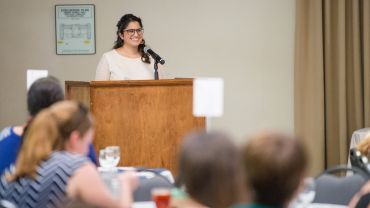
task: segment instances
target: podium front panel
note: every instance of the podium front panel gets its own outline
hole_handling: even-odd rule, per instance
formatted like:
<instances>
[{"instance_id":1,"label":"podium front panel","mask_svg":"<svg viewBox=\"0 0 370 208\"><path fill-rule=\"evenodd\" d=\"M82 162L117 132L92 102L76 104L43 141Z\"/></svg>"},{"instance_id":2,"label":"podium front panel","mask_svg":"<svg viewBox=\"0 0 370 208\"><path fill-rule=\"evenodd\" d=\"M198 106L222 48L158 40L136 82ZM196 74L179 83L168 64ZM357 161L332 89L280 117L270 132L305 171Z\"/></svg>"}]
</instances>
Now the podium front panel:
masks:
<instances>
[{"instance_id":1,"label":"podium front panel","mask_svg":"<svg viewBox=\"0 0 370 208\"><path fill-rule=\"evenodd\" d=\"M160 167L169 169L176 175L178 149L184 136L192 131L205 128L205 119L193 117L192 112L192 80L161 80L159 81L130 81L92 82L90 90L91 110L96 120L96 133L94 143L96 150L112 145L118 145L121 149L121 155L120 166L136 166L148 168L156 168Z\"/></svg>"}]
</instances>

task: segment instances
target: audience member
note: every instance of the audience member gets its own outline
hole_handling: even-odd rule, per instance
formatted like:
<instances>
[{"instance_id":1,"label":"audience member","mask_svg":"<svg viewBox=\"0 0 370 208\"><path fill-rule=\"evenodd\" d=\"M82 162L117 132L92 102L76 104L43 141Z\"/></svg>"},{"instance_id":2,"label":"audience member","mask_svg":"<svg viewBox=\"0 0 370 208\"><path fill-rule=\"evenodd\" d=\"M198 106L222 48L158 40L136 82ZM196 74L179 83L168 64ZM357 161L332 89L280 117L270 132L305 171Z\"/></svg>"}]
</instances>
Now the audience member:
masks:
<instances>
[{"instance_id":1,"label":"audience member","mask_svg":"<svg viewBox=\"0 0 370 208\"><path fill-rule=\"evenodd\" d=\"M136 187L137 180L132 174L120 175L121 192L119 197L115 199L110 193L108 189L100 178L95 166L84 156L87 152L90 144L93 138L94 132L92 116L84 106L73 101L61 101L42 111L36 116L25 133L25 137L15 164L15 169L8 173L2 176L0 183L0 198L7 200L17 205L17 207L63 207L68 205L68 202L74 199L79 199L93 205L104 207L130 207L132 200L132 190Z\"/></svg>"},{"instance_id":2,"label":"audience member","mask_svg":"<svg viewBox=\"0 0 370 208\"><path fill-rule=\"evenodd\" d=\"M57 79L53 77L48 77L39 79L32 84L27 94L27 104L29 115L29 121L40 111L56 102L63 100L64 96L63 91ZM18 152L22 142L22 135L27 124L17 126L4 128L0 135L0 175L8 168L15 163ZM88 155L91 160L97 165L97 161L94 148L91 143Z\"/></svg>"},{"instance_id":3,"label":"audience member","mask_svg":"<svg viewBox=\"0 0 370 208\"><path fill-rule=\"evenodd\" d=\"M365 208L370 207L370 181L368 181L361 189L358 193L354 195L349 204L349 207L352 208Z\"/></svg>"},{"instance_id":4,"label":"audience member","mask_svg":"<svg viewBox=\"0 0 370 208\"><path fill-rule=\"evenodd\" d=\"M244 202L247 196L245 192L242 167L241 168L239 151L228 137L219 133L212 133L201 132L192 134L185 138L180 150L179 157L179 173L178 184L184 187L189 198L181 200L173 200L170 207L201 207L224 208L236 203Z\"/></svg>"},{"instance_id":5,"label":"audience member","mask_svg":"<svg viewBox=\"0 0 370 208\"><path fill-rule=\"evenodd\" d=\"M307 157L304 147L298 139L292 136L276 133L264 133L250 139L249 141L243 150L242 159L244 164L247 182L246 185L250 189L253 194L252 199L253 203L245 207L253 208L266 206L273 207L286 207L296 194L304 178L307 165Z\"/></svg>"},{"instance_id":6,"label":"audience member","mask_svg":"<svg viewBox=\"0 0 370 208\"><path fill-rule=\"evenodd\" d=\"M361 154L365 156L369 156L370 144L370 134L368 135L357 145L357 149L361 152Z\"/></svg>"}]
</instances>

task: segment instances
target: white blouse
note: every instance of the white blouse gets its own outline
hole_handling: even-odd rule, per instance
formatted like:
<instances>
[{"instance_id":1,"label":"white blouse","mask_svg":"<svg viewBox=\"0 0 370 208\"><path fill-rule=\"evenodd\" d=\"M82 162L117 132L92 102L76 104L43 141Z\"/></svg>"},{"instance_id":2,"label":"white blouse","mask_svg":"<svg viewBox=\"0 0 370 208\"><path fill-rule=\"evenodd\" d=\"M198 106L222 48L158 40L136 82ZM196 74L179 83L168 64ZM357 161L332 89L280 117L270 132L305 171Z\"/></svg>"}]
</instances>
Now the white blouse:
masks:
<instances>
[{"instance_id":1,"label":"white blouse","mask_svg":"<svg viewBox=\"0 0 370 208\"><path fill-rule=\"evenodd\" d=\"M120 54L114 49L110 51L105 53L104 53L97 67L96 73L95 80L147 80L154 79L154 61L150 56L150 64L142 62L141 58L129 58L124 56ZM161 67L159 67L158 71L161 79L164 79L161 75Z\"/></svg>"}]
</instances>

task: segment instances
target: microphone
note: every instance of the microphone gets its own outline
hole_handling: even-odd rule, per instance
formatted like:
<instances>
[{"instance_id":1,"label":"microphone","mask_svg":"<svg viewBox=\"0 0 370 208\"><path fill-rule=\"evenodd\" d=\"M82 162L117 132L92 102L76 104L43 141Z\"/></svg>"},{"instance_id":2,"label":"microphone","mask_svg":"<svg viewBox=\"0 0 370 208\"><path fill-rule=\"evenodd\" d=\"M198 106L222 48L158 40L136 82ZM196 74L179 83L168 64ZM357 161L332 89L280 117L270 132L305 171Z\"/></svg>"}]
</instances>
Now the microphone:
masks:
<instances>
[{"instance_id":1,"label":"microphone","mask_svg":"<svg viewBox=\"0 0 370 208\"><path fill-rule=\"evenodd\" d=\"M149 54L154 60L163 65L165 62L165 60L163 59L151 49L147 46L145 46L143 50L144 50L144 52Z\"/></svg>"}]
</instances>

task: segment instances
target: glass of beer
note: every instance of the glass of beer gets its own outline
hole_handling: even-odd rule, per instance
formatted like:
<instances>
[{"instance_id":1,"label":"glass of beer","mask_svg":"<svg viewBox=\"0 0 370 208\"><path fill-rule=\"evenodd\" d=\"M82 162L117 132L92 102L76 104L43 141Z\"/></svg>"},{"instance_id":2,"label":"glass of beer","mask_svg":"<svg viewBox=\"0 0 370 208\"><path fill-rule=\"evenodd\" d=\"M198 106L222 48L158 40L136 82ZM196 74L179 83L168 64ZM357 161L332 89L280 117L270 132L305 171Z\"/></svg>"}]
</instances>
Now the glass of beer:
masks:
<instances>
[{"instance_id":1,"label":"glass of beer","mask_svg":"<svg viewBox=\"0 0 370 208\"><path fill-rule=\"evenodd\" d=\"M166 188L153 188L151 191L152 199L156 205L157 208L169 208L170 200L170 193L171 195L170 189Z\"/></svg>"}]
</instances>

